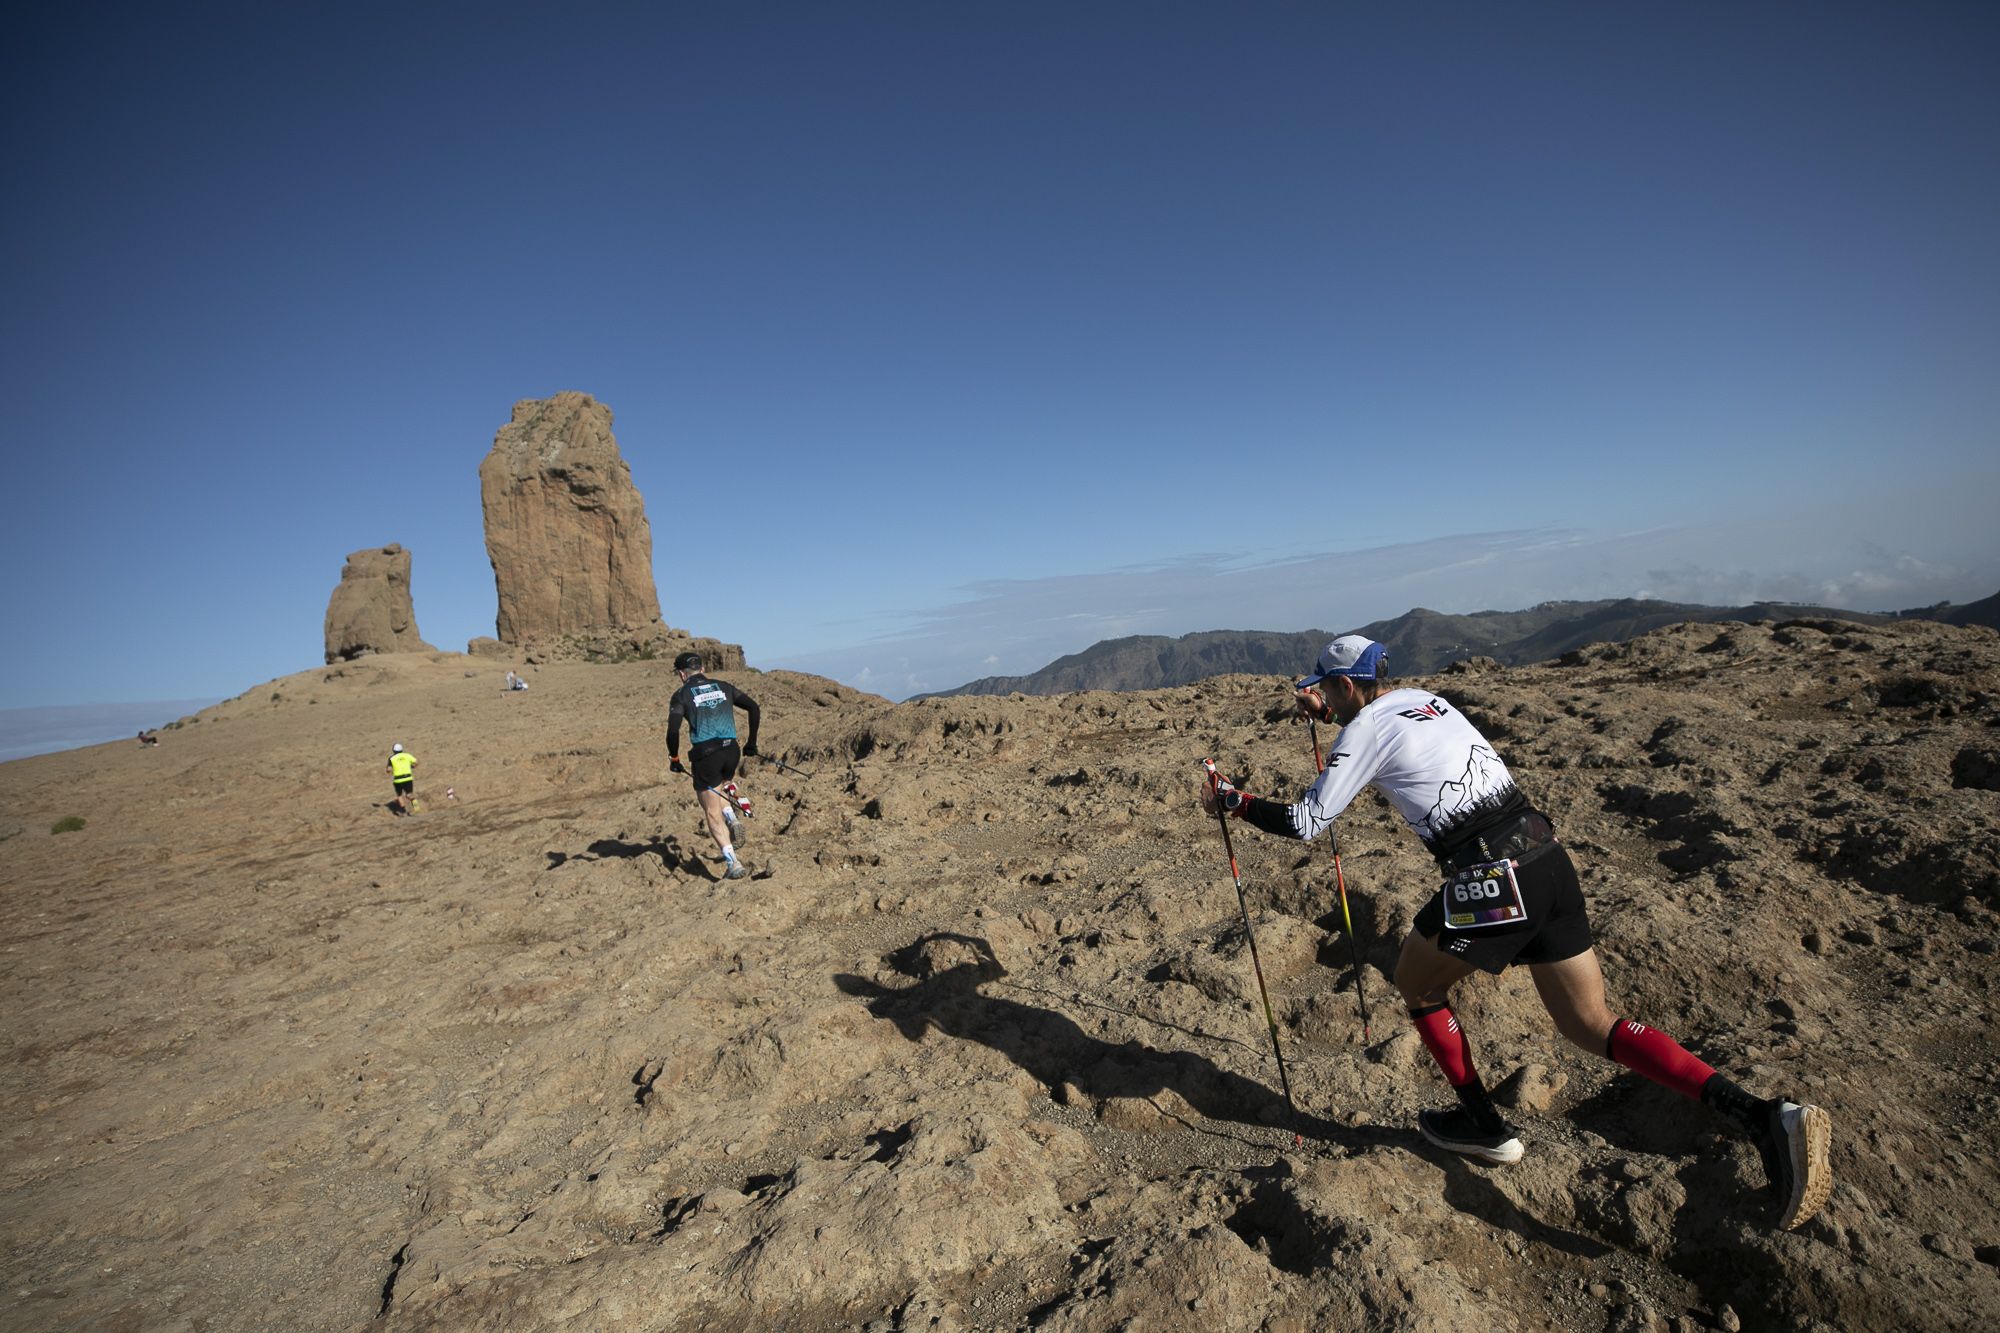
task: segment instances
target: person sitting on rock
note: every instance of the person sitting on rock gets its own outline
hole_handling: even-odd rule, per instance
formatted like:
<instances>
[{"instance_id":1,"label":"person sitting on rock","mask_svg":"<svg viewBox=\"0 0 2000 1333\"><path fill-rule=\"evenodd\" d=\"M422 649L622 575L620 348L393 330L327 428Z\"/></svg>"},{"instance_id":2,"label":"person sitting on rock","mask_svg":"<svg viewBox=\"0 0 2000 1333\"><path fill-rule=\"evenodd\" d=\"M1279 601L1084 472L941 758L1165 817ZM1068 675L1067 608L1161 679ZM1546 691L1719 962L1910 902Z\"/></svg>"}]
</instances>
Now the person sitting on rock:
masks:
<instances>
[{"instance_id":1,"label":"person sitting on rock","mask_svg":"<svg viewBox=\"0 0 2000 1333\"><path fill-rule=\"evenodd\" d=\"M682 684L670 700L666 738L672 773L691 773L692 782L708 828L726 863L725 878L736 880L748 873L738 859L734 844L741 831L734 801L719 789L734 778L742 756L758 756L759 706L752 698L727 682L711 680L703 674L700 654L689 650L676 656L674 668ZM748 739L739 750L732 710L742 707L748 718ZM691 728L688 767L684 768L679 757L680 729L684 718Z\"/></svg>"},{"instance_id":2,"label":"person sitting on rock","mask_svg":"<svg viewBox=\"0 0 2000 1333\"><path fill-rule=\"evenodd\" d=\"M1776 1227L1791 1230L1821 1209L1831 1192L1831 1116L1818 1106L1754 1097L1656 1028L1611 1013L1576 870L1547 818L1530 804L1491 745L1457 709L1430 691L1389 686L1384 647L1358 634L1330 642L1293 694L1299 714L1342 726L1320 776L1290 805L1204 782L1201 805L1211 817L1223 810L1268 833L1305 840L1327 830L1365 786L1374 785L1424 843L1446 878L1405 937L1394 977L1420 1037L1458 1097L1459 1108L1419 1113L1420 1132L1441 1148L1497 1164L1518 1161L1524 1146L1490 1099L1473 1062L1471 1046L1449 1004L1449 989L1477 969L1497 975L1514 962L1527 963L1542 1002L1564 1038L1716 1111L1755 1142L1776 1197Z\"/></svg>"},{"instance_id":3,"label":"person sitting on rock","mask_svg":"<svg viewBox=\"0 0 2000 1333\"><path fill-rule=\"evenodd\" d=\"M414 756L400 743L394 743L387 763L395 794L390 806L400 815L411 813L415 806L413 771L416 763Z\"/></svg>"}]
</instances>

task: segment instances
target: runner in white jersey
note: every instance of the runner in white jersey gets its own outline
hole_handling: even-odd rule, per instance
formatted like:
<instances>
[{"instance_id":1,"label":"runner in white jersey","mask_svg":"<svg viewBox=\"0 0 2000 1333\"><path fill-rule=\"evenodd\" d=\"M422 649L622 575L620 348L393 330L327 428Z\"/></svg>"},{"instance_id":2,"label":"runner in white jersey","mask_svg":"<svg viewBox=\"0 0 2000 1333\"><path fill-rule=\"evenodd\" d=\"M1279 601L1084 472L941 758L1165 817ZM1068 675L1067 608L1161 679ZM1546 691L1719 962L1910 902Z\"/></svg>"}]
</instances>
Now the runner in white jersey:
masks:
<instances>
[{"instance_id":1,"label":"runner in white jersey","mask_svg":"<svg viewBox=\"0 0 2000 1333\"><path fill-rule=\"evenodd\" d=\"M1497 974L1514 962L1527 963L1544 1006L1568 1040L1717 1110L1755 1141L1776 1196L1776 1225L1790 1230L1814 1214L1831 1193L1830 1115L1817 1106L1754 1097L1655 1028L1610 1013L1576 870L1546 817L1534 809L1490 744L1446 699L1430 691L1389 686L1385 649L1361 635L1331 641L1294 694L1300 714L1342 725L1319 778L1292 805L1203 784L1203 807L1212 817L1219 808L1276 835L1307 840L1327 830L1365 786L1377 787L1432 853L1445 880L1419 912L1402 948L1395 979L1425 1045L1458 1095L1459 1108L1419 1113L1423 1136L1440 1147L1499 1164L1520 1159L1523 1144L1495 1108L1474 1067L1470 1044L1449 1005L1448 989L1477 969Z\"/></svg>"}]
</instances>

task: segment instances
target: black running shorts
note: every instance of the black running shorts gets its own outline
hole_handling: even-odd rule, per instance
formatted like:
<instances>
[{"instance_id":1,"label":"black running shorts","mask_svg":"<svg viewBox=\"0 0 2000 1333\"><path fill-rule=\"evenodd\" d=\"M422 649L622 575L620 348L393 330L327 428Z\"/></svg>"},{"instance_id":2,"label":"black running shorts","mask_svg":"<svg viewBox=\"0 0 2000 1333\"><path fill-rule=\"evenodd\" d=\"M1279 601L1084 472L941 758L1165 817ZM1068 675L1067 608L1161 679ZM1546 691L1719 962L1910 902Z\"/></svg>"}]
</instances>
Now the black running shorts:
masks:
<instances>
[{"instance_id":1,"label":"black running shorts","mask_svg":"<svg viewBox=\"0 0 2000 1333\"><path fill-rule=\"evenodd\" d=\"M393 783L395 792L399 794L407 794L413 791L414 782L413 778L395 779Z\"/></svg>"},{"instance_id":2,"label":"black running shorts","mask_svg":"<svg viewBox=\"0 0 2000 1333\"><path fill-rule=\"evenodd\" d=\"M696 792L722 785L737 774L741 756L738 742L732 739L718 742L706 742L690 750L688 766Z\"/></svg>"},{"instance_id":3,"label":"black running shorts","mask_svg":"<svg viewBox=\"0 0 2000 1333\"><path fill-rule=\"evenodd\" d=\"M1579 955L1594 945L1577 874L1565 848L1558 844L1517 868L1516 877L1529 920L1515 927L1462 930L1445 929L1442 896L1435 892L1416 916L1414 930L1448 954L1460 958L1486 972L1497 974L1513 963L1555 963Z\"/></svg>"}]
</instances>

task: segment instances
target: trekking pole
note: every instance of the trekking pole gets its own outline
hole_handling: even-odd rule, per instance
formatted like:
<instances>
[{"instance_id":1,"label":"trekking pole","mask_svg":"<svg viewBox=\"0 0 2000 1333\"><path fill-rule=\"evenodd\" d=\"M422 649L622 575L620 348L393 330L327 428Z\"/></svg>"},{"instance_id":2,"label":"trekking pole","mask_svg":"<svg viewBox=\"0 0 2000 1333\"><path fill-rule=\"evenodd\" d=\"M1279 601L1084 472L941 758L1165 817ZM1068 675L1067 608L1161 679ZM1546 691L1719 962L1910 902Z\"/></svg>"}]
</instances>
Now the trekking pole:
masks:
<instances>
[{"instance_id":1,"label":"trekking pole","mask_svg":"<svg viewBox=\"0 0 2000 1333\"><path fill-rule=\"evenodd\" d=\"M1364 1042L1372 1040L1369 1015L1362 978L1362 950L1352 922L1337 843L1331 845L1337 888L1345 926L1350 942L1354 963L1355 990L1364 1032ZM1316 770L1324 772L1324 764L1315 721L1308 717Z\"/></svg>"},{"instance_id":2,"label":"trekking pole","mask_svg":"<svg viewBox=\"0 0 2000 1333\"><path fill-rule=\"evenodd\" d=\"M797 767L782 758L759 755L764 759L782 770L786 770L807 778L812 778L813 774Z\"/></svg>"},{"instance_id":3,"label":"trekking pole","mask_svg":"<svg viewBox=\"0 0 2000 1333\"><path fill-rule=\"evenodd\" d=\"M703 790L715 794L746 817L753 816L749 801L741 796L733 780L720 788L712 786Z\"/></svg>"},{"instance_id":4,"label":"trekking pole","mask_svg":"<svg viewBox=\"0 0 2000 1333\"><path fill-rule=\"evenodd\" d=\"M1221 800L1222 792L1234 790L1221 777L1211 759L1204 759L1202 763L1211 785L1218 798L1217 815L1237 897L1250 948L1255 973L1270 1034L1284 1098L1295 1127L1295 1146L1303 1143L1302 1135L1296 1128L1298 1113L1293 1100L1274 1016L1261 966L1261 961L1247 907L1247 901L1238 867L1228 826L1228 813Z\"/></svg>"}]
</instances>

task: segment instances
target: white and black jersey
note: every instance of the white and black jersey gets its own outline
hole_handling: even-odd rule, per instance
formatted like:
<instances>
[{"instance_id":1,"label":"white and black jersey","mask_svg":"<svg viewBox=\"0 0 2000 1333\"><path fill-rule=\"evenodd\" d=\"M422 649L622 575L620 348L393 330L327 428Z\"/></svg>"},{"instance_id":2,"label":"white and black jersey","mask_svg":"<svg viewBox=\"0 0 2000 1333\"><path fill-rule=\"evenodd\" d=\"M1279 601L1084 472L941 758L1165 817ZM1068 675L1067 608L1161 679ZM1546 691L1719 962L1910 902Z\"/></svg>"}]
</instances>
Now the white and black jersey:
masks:
<instances>
[{"instance_id":1,"label":"white and black jersey","mask_svg":"<svg viewBox=\"0 0 2000 1333\"><path fill-rule=\"evenodd\" d=\"M1320 776L1298 802L1289 807L1292 837L1315 838L1371 783L1382 793L1434 855L1499 819L1518 813L1527 805L1506 766L1480 732L1446 701L1428 690L1396 689L1367 704L1336 736Z\"/></svg>"}]
</instances>

